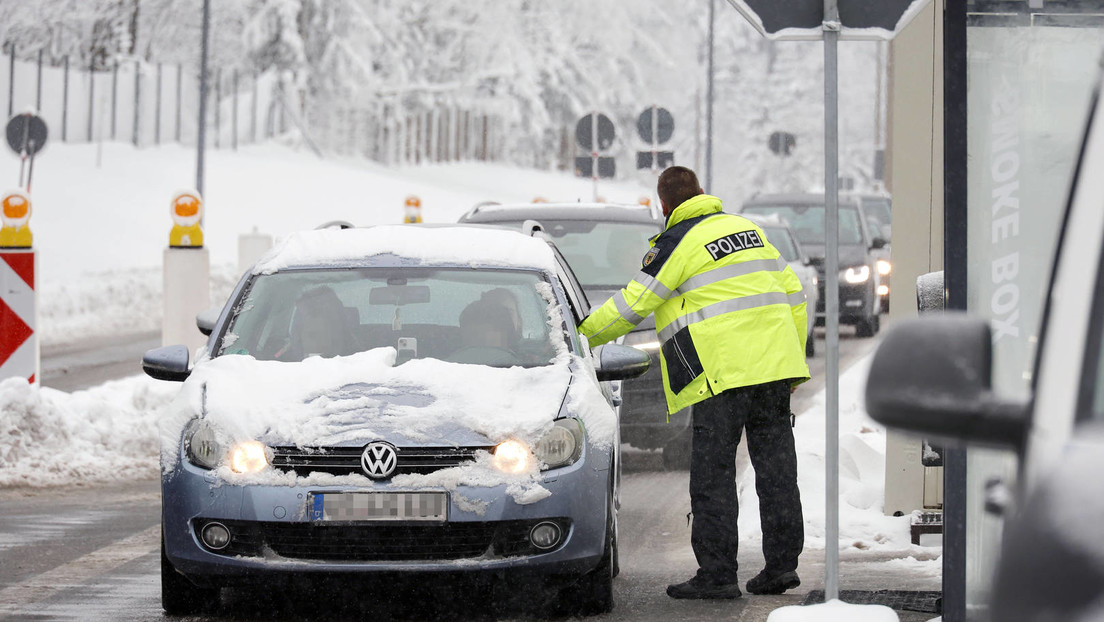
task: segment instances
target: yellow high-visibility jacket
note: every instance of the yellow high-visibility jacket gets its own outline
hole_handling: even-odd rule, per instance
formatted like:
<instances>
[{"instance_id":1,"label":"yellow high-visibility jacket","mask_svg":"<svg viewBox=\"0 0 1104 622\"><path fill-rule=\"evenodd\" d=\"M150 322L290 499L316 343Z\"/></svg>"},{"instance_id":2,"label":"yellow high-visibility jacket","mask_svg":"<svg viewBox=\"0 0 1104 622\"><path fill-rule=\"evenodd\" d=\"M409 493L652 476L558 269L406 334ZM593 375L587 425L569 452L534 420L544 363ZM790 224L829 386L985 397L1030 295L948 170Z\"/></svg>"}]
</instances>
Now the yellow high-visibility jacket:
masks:
<instances>
[{"instance_id":1,"label":"yellow high-visibility jacket","mask_svg":"<svg viewBox=\"0 0 1104 622\"><path fill-rule=\"evenodd\" d=\"M800 383L810 378L805 356L807 321L806 302L799 279L757 225L742 217L723 213L720 198L702 194L685 201L670 213L665 231L651 240L651 247L642 260L642 269L627 286L590 314L578 328L594 347L627 333L652 312L661 344L661 366L669 414L729 389L780 380Z\"/></svg>"}]
</instances>

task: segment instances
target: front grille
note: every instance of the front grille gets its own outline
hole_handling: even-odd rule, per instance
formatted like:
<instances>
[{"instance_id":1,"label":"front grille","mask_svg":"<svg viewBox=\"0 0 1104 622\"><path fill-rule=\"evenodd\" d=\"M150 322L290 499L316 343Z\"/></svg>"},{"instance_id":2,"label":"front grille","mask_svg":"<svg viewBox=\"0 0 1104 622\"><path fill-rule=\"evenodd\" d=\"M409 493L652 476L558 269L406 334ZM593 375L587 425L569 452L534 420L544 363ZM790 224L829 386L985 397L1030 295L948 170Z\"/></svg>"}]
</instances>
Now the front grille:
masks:
<instances>
[{"instance_id":1,"label":"front grille","mask_svg":"<svg viewBox=\"0 0 1104 622\"><path fill-rule=\"evenodd\" d=\"M338 475L364 474L360 459L365 447L332 447L304 448L283 446L274 448L273 467L300 475L306 475L312 472L320 472ZM397 465L393 475L408 474L424 474L473 462L478 451L492 451L493 447L433 447L397 448Z\"/></svg>"},{"instance_id":2,"label":"front grille","mask_svg":"<svg viewBox=\"0 0 1104 622\"><path fill-rule=\"evenodd\" d=\"M559 524L565 540L571 524L568 518L487 522L452 522L429 525L353 524L340 525L308 523L221 521L231 532L231 542L226 548L213 552L220 555L258 557L269 551L288 559L336 561L413 561L452 560L481 557L485 555L502 556L530 555L549 551L536 549L529 541L530 530L539 522L550 521ZM198 534L207 521L196 521L195 529Z\"/></svg>"}]
</instances>

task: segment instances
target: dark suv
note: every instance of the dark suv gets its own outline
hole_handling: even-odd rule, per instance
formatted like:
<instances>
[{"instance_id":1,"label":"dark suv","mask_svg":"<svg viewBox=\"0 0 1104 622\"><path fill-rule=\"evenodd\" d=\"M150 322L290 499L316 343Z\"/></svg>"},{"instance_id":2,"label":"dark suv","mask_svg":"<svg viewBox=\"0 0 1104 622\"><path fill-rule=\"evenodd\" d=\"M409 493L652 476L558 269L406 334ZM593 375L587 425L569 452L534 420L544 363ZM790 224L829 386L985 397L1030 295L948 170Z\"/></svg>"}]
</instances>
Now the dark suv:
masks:
<instances>
[{"instance_id":1,"label":"dark suv","mask_svg":"<svg viewBox=\"0 0 1104 622\"><path fill-rule=\"evenodd\" d=\"M839 323L855 326L857 336L871 337L879 331L882 306L878 291L881 280L877 262L880 250L885 248L886 240L872 231L861 204L853 197L841 195L839 199ZM824 194L776 194L753 197L740 208L741 214L764 215L775 214L788 222L796 233L799 244L817 267L819 279L819 298L816 309L817 325L823 325L825 315L824 295L825 279L825 207Z\"/></svg>"},{"instance_id":2,"label":"dark suv","mask_svg":"<svg viewBox=\"0 0 1104 622\"><path fill-rule=\"evenodd\" d=\"M565 256L593 307L600 305L627 284L640 269L642 258L648 248L648 240L663 231L664 219L654 210L645 206L592 203L542 203L506 205L487 203L478 205L460 218L460 222L493 224L516 227L539 225ZM660 342L655 331L654 318L650 315L623 339L623 343L648 352L652 359L652 368L641 377L622 383L621 429L622 441L643 449L663 448L664 465L669 468L686 468L689 458L690 408L667 417L659 360Z\"/></svg>"}]
</instances>

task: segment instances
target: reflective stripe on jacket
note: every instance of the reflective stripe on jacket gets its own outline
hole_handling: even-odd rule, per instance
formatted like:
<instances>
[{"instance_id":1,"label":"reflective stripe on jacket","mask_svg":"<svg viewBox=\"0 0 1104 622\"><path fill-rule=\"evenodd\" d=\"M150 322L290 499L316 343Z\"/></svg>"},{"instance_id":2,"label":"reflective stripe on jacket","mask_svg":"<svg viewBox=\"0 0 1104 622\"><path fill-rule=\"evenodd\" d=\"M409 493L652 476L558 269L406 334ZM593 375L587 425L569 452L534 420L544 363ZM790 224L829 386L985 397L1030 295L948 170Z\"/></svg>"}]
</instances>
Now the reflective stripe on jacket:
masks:
<instances>
[{"instance_id":1,"label":"reflective stripe on jacket","mask_svg":"<svg viewBox=\"0 0 1104 622\"><path fill-rule=\"evenodd\" d=\"M651 240L652 247L643 258L641 270L631 282L583 321L579 328L593 346L608 342L629 332L650 313L654 313L657 332L662 343L660 358L668 411L672 413L728 389L787 379L799 383L810 378L805 356L807 320L806 302L799 279L757 225L742 217L723 213L720 198L702 194L683 202L669 216L666 230Z\"/></svg>"}]
</instances>

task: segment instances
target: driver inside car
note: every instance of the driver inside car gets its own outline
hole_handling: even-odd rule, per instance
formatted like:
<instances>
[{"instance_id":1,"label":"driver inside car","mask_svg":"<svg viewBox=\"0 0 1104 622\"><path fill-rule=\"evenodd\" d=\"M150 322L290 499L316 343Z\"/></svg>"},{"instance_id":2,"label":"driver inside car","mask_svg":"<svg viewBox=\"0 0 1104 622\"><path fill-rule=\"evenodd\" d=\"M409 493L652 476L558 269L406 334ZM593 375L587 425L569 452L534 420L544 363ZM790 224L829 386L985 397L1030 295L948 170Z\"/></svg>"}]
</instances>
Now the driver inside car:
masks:
<instances>
[{"instance_id":1,"label":"driver inside car","mask_svg":"<svg viewBox=\"0 0 1104 622\"><path fill-rule=\"evenodd\" d=\"M468 305L460 314L459 321L461 347L450 355L448 359L455 362L487 365L499 367L507 367L521 364L521 360L513 350L513 342L517 332L515 319L506 306L484 297Z\"/></svg>"},{"instance_id":2,"label":"driver inside car","mask_svg":"<svg viewBox=\"0 0 1104 622\"><path fill-rule=\"evenodd\" d=\"M304 293L297 299L289 333L288 343L275 354L275 359L283 361L299 361L312 356L330 357L351 353L349 336L345 328L344 307L334 291L328 286L319 286Z\"/></svg>"}]
</instances>

